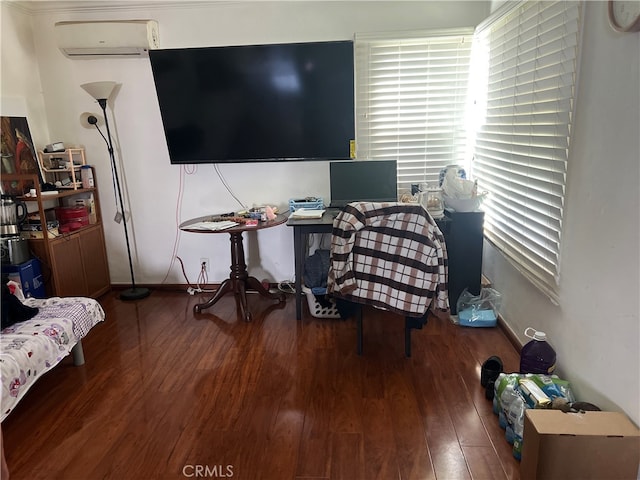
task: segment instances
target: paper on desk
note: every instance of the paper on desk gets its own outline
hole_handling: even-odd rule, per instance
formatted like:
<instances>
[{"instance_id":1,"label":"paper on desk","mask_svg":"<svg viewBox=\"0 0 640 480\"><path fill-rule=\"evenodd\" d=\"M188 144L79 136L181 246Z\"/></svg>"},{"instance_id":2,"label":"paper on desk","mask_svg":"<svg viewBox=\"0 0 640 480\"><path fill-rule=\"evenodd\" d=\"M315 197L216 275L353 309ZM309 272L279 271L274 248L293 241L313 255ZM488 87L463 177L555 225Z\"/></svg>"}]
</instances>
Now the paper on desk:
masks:
<instances>
[{"instance_id":1,"label":"paper on desk","mask_svg":"<svg viewBox=\"0 0 640 480\"><path fill-rule=\"evenodd\" d=\"M294 211L291 216L292 218L309 219L318 218L322 218L323 214L325 213L325 209L309 209L301 208Z\"/></svg>"},{"instance_id":2,"label":"paper on desk","mask_svg":"<svg viewBox=\"0 0 640 480\"><path fill-rule=\"evenodd\" d=\"M203 230L216 231L220 230L224 230L238 225L238 222L228 221L218 221L216 222L198 222L187 226L188 229Z\"/></svg>"}]
</instances>

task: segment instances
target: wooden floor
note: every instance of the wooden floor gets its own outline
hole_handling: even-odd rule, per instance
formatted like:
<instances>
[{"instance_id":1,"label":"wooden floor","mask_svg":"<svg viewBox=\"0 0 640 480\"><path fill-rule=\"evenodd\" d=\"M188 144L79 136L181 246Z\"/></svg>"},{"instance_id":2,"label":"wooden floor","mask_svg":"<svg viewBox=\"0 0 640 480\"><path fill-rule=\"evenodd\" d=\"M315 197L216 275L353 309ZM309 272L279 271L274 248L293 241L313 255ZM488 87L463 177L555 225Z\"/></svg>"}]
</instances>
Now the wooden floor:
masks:
<instances>
[{"instance_id":1,"label":"wooden floor","mask_svg":"<svg viewBox=\"0 0 640 480\"><path fill-rule=\"evenodd\" d=\"M404 358L403 318L369 309L364 312L364 355L357 356L355 320L315 319L304 309L303 321L296 321L294 298L289 296L283 308L253 294L248 300L255 319L250 324L237 319L234 297L228 295L206 313L194 316L192 306L205 298L178 292L154 291L148 299L130 303L120 301L113 292L100 299L108 318L83 341L87 364L75 368L69 358L41 379L2 424L6 455L12 479L178 479L182 478L287 479L519 479L518 465L479 382L480 366L490 355L500 355L507 371L517 371L519 356L500 329L463 328L432 317L423 330L412 331L413 357Z\"/></svg>"}]
</instances>

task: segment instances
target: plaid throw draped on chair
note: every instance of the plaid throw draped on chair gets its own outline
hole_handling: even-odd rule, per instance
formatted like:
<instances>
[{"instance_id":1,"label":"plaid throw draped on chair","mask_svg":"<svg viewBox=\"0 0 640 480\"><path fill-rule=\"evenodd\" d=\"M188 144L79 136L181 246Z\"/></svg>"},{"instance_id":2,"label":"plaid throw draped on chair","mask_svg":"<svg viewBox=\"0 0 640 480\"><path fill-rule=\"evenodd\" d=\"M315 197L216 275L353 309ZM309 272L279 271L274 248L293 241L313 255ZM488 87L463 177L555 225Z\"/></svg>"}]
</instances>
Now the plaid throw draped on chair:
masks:
<instances>
[{"instance_id":1,"label":"plaid throw draped on chair","mask_svg":"<svg viewBox=\"0 0 640 480\"><path fill-rule=\"evenodd\" d=\"M331 260L328 278L328 292L339 298L362 304L368 304L407 316L416 317L424 315L432 302L434 308L444 311L449 309L447 281L447 255L444 237L435 222L420 204L355 202L348 205L334 220L332 233Z\"/></svg>"}]
</instances>

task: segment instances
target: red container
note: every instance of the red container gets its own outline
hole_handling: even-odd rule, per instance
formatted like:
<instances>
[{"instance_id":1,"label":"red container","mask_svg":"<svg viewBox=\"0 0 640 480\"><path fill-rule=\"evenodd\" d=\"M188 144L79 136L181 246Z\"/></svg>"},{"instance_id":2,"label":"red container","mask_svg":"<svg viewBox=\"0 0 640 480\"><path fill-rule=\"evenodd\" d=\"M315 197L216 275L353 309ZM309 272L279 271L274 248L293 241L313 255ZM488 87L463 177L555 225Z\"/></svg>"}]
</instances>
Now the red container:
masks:
<instances>
[{"instance_id":1,"label":"red container","mask_svg":"<svg viewBox=\"0 0 640 480\"><path fill-rule=\"evenodd\" d=\"M60 225L59 229L63 232L76 230L84 226L89 225L89 216L88 209L83 206L74 206L72 207L58 207L55 209L56 215Z\"/></svg>"}]
</instances>

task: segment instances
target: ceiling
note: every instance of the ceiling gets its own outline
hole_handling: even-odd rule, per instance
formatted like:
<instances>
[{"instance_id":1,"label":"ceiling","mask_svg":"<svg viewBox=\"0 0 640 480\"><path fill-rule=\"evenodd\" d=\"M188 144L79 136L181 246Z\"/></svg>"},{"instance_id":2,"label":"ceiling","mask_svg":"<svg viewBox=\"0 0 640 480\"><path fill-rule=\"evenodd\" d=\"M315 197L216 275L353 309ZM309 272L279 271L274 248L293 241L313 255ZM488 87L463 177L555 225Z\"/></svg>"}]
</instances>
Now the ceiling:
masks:
<instances>
[{"instance_id":1,"label":"ceiling","mask_svg":"<svg viewBox=\"0 0 640 480\"><path fill-rule=\"evenodd\" d=\"M117 10L145 8L145 9L166 7L168 6L183 7L206 4L237 3L241 0L229 1L231 0L175 0L171 1L161 0L133 0L129 1L117 0L80 0L76 1L64 0L0 0L28 12L33 13L61 12L101 10Z\"/></svg>"}]
</instances>

